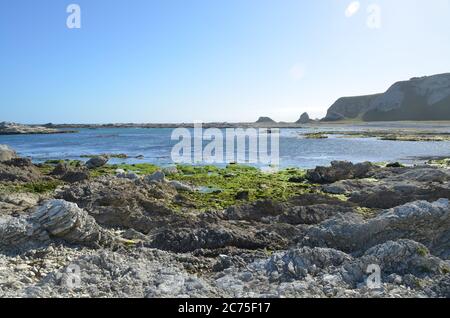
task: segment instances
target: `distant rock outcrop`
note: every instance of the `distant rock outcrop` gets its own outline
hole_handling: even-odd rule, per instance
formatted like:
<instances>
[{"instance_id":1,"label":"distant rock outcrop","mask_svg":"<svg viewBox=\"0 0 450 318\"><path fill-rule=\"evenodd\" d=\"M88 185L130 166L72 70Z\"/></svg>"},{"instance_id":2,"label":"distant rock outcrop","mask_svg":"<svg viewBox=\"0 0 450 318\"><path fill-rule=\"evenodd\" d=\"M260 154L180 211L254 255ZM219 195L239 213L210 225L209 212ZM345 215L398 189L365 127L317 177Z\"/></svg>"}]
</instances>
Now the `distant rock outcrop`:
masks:
<instances>
[{"instance_id":1,"label":"distant rock outcrop","mask_svg":"<svg viewBox=\"0 0 450 318\"><path fill-rule=\"evenodd\" d=\"M295 123L300 124L306 124L310 122L311 122L311 120L307 112L303 113L300 117L300 119Z\"/></svg>"},{"instance_id":2,"label":"distant rock outcrop","mask_svg":"<svg viewBox=\"0 0 450 318\"><path fill-rule=\"evenodd\" d=\"M269 117L261 117L255 122L258 123L277 123L274 120Z\"/></svg>"},{"instance_id":3,"label":"distant rock outcrop","mask_svg":"<svg viewBox=\"0 0 450 318\"><path fill-rule=\"evenodd\" d=\"M8 122L2 122L0 125L0 135L10 135L33 134L49 134L68 133L72 133L75 131L64 131L46 127L40 126L36 126L26 125Z\"/></svg>"},{"instance_id":4,"label":"distant rock outcrop","mask_svg":"<svg viewBox=\"0 0 450 318\"><path fill-rule=\"evenodd\" d=\"M326 116L322 121L333 121L345 119L352 119L359 118L365 121L388 121L411 120L450 120L450 73L442 74L417 78L413 78L407 81L398 82L391 86L385 93L373 95L340 98L330 107Z\"/></svg>"}]
</instances>

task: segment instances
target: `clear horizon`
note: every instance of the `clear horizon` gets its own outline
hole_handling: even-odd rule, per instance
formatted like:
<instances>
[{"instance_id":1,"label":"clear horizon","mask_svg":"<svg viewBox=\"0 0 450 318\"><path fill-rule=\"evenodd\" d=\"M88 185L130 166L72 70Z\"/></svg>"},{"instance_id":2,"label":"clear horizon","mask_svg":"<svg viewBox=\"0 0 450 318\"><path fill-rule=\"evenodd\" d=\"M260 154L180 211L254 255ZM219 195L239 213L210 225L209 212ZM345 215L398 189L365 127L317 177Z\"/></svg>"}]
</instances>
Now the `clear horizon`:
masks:
<instances>
[{"instance_id":1,"label":"clear horizon","mask_svg":"<svg viewBox=\"0 0 450 318\"><path fill-rule=\"evenodd\" d=\"M48 0L18 0L1 6L0 15L0 83L2 90L0 101L0 121L16 122L28 124L63 123L93 124L122 123L254 122L261 116L267 116L278 122L295 122L303 112L308 112L311 118L321 118L339 97L383 93L395 82L416 77L450 72L450 0L374 0L370 1L230 0L209 1L205 0L126 1ZM66 26L67 6L73 2L81 7L81 29L70 29Z\"/></svg>"}]
</instances>

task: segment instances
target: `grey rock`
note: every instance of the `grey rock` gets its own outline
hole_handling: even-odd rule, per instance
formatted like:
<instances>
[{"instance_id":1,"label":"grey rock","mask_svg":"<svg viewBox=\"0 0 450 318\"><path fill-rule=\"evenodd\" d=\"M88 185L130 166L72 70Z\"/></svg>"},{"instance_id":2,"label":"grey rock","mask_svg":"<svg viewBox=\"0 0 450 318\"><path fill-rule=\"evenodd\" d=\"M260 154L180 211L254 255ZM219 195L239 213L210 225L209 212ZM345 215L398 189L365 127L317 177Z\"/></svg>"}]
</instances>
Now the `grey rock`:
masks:
<instances>
[{"instance_id":1,"label":"grey rock","mask_svg":"<svg viewBox=\"0 0 450 318\"><path fill-rule=\"evenodd\" d=\"M176 166L171 166L169 167L165 167L163 170L163 172L167 175L173 175L179 173L179 172Z\"/></svg>"},{"instance_id":2,"label":"grey rock","mask_svg":"<svg viewBox=\"0 0 450 318\"><path fill-rule=\"evenodd\" d=\"M4 161L8 161L12 159L17 157L17 155L15 151L8 146L6 145L0 145L0 162Z\"/></svg>"},{"instance_id":3,"label":"grey rock","mask_svg":"<svg viewBox=\"0 0 450 318\"><path fill-rule=\"evenodd\" d=\"M393 275L395 278L393 283L397 285L402 283L402 277L411 276L418 279L422 278L440 276L445 272L448 267L446 263L437 257L429 254L427 248L421 244L410 240L400 240L396 241L388 241L382 244L374 246L368 250L359 258L353 262L349 262L342 267L339 271L345 281L351 285L355 286L366 278L369 265L374 265L379 266L385 281L392 280Z\"/></svg>"},{"instance_id":4,"label":"grey rock","mask_svg":"<svg viewBox=\"0 0 450 318\"><path fill-rule=\"evenodd\" d=\"M286 241L279 235L273 232L263 231L250 231L241 227L236 227L222 228L217 226L204 224L202 227L180 228L176 228L170 227L165 229L156 235L150 244L151 247L174 252L190 252L202 249L217 249L229 247L233 247L252 250L262 248L270 248L286 246Z\"/></svg>"},{"instance_id":5,"label":"grey rock","mask_svg":"<svg viewBox=\"0 0 450 318\"><path fill-rule=\"evenodd\" d=\"M76 183L66 187L59 191L56 198L75 203L94 217L99 224L110 227L132 228L143 233L147 233L157 229L162 226L166 226L183 219L180 215L171 210L166 203L172 201L177 194L175 189L164 183L154 183L150 184L139 179L135 180L124 179L113 176L104 176L99 178L93 179L86 183Z\"/></svg>"},{"instance_id":6,"label":"grey rock","mask_svg":"<svg viewBox=\"0 0 450 318\"><path fill-rule=\"evenodd\" d=\"M165 180L165 176L164 172L160 171L157 171L152 174L145 177L144 176L144 181L147 182L164 182Z\"/></svg>"},{"instance_id":7,"label":"grey rock","mask_svg":"<svg viewBox=\"0 0 450 318\"><path fill-rule=\"evenodd\" d=\"M351 180L343 180L323 187L323 191L331 193L344 193L350 196L349 200L361 206L372 208L390 208L410 202L421 200L425 200L432 202L442 198L450 198L450 193L449 178L450 174L446 169L441 170L429 167L414 167L412 168L395 168L384 170L377 170L373 175L373 179Z\"/></svg>"},{"instance_id":8,"label":"grey rock","mask_svg":"<svg viewBox=\"0 0 450 318\"><path fill-rule=\"evenodd\" d=\"M26 182L30 182L43 179L41 171L32 163L30 159L22 158L14 158L8 161L0 162L0 181Z\"/></svg>"},{"instance_id":9,"label":"grey rock","mask_svg":"<svg viewBox=\"0 0 450 318\"><path fill-rule=\"evenodd\" d=\"M304 278L308 275L317 275L321 270L339 266L346 262L352 261L352 257L342 252L333 249L321 248L316 248L302 247L304 248L290 250L283 253L277 253L271 257L266 266L269 276L274 276L272 272L277 272L276 276L283 281L295 280Z\"/></svg>"},{"instance_id":10,"label":"grey rock","mask_svg":"<svg viewBox=\"0 0 450 318\"><path fill-rule=\"evenodd\" d=\"M0 248L7 249L12 248L25 247L37 243L47 243L52 239L60 239L66 242L84 245L94 247L111 244L114 240L112 234L108 231L99 227L93 218L75 204L60 200L51 200L38 207L34 213L30 216L22 216L18 218L5 217L0 219Z\"/></svg>"},{"instance_id":11,"label":"grey rock","mask_svg":"<svg viewBox=\"0 0 450 318\"><path fill-rule=\"evenodd\" d=\"M78 170L80 171L69 171L64 174L60 179L66 182L71 183L81 182L89 179L90 177L89 173L90 172Z\"/></svg>"},{"instance_id":12,"label":"grey rock","mask_svg":"<svg viewBox=\"0 0 450 318\"><path fill-rule=\"evenodd\" d=\"M132 180L137 180L141 178L137 175L138 174L131 172L127 172L129 173L123 172L125 173L118 173L116 176L119 178L127 179Z\"/></svg>"},{"instance_id":13,"label":"grey rock","mask_svg":"<svg viewBox=\"0 0 450 318\"><path fill-rule=\"evenodd\" d=\"M86 166L88 169L92 169L99 168L107 164L108 160L108 158L100 156L92 158L86 162Z\"/></svg>"},{"instance_id":14,"label":"grey rock","mask_svg":"<svg viewBox=\"0 0 450 318\"><path fill-rule=\"evenodd\" d=\"M310 182L323 184L326 183L332 183L341 180L347 179L362 178L366 178L371 177L378 168L368 162L354 164L350 162L344 161L333 161L330 167L317 167L312 170L308 170L306 177Z\"/></svg>"},{"instance_id":15,"label":"grey rock","mask_svg":"<svg viewBox=\"0 0 450 318\"><path fill-rule=\"evenodd\" d=\"M332 218L308 229L304 244L316 246L325 246L335 248L345 252L354 252L366 250L372 246L391 240L404 239L410 239L422 243L430 249L433 254L448 259L450 248L450 215L449 200L443 199L432 203L421 201L409 203L386 211L373 219L365 220L358 216L349 214Z\"/></svg>"},{"instance_id":16,"label":"grey rock","mask_svg":"<svg viewBox=\"0 0 450 318\"><path fill-rule=\"evenodd\" d=\"M255 221L267 223L282 223L295 225L304 224L318 224L340 213L347 213L356 212L353 204L336 199L325 195L315 194L304 194L304 195L292 198L288 201L284 203L279 203L272 200L259 200L250 204L234 206L227 209L218 215L221 219L228 220L240 220Z\"/></svg>"},{"instance_id":17,"label":"grey rock","mask_svg":"<svg viewBox=\"0 0 450 318\"><path fill-rule=\"evenodd\" d=\"M194 188L191 186L178 181L170 181L169 184L171 186L177 190L181 191L185 191L190 192L194 191Z\"/></svg>"},{"instance_id":18,"label":"grey rock","mask_svg":"<svg viewBox=\"0 0 450 318\"><path fill-rule=\"evenodd\" d=\"M62 180L69 183L74 183L83 181L87 180L91 177L90 176L89 172L84 169L80 167L72 167L68 164L65 162L61 162L63 163L58 163L54 169L51 173L51 175L58 177Z\"/></svg>"},{"instance_id":19,"label":"grey rock","mask_svg":"<svg viewBox=\"0 0 450 318\"><path fill-rule=\"evenodd\" d=\"M61 162L57 164L51 173L51 175L58 176L62 176L67 173L67 172L71 170L69 166L66 162Z\"/></svg>"}]
</instances>

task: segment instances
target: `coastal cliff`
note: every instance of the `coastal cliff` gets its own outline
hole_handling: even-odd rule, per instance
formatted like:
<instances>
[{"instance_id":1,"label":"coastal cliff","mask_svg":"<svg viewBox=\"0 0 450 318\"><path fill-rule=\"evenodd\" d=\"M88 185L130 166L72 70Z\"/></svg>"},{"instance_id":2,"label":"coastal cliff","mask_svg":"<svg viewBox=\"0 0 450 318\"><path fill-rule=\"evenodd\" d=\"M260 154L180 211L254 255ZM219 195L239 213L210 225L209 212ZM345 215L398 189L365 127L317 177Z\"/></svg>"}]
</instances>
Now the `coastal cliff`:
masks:
<instances>
[{"instance_id":1,"label":"coastal cliff","mask_svg":"<svg viewBox=\"0 0 450 318\"><path fill-rule=\"evenodd\" d=\"M413 78L407 81L398 82L391 86L385 93L365 96L345 97L338 100L330 107L326 116L322 121L335 121L349 119L361 119L365 121L401 121L408 120L413 121L436 120L450 120L450 73L436 75L417 78Z\"/></svg>"}]
</instances>

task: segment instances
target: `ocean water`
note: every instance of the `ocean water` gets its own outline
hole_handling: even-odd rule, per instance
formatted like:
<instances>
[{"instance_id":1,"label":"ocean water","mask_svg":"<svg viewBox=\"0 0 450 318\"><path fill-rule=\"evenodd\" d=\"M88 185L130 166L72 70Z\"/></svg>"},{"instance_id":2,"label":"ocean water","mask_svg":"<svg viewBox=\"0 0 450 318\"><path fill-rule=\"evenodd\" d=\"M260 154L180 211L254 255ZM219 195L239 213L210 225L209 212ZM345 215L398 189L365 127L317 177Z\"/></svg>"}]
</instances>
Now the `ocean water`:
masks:
<instances>
[{"instance_id":1,"label":"ocean water","mask_svg":"<svg viewBox=\"0 0 450 318\"><path fill-rule=\"evenodd\" d=\"M173 147L179 140L171 140L172 129L112 128L114 129L80 129L78 133L68 134L0 136L0 144L7 144L17 151L22 157L29 157L36 162L41 162L51 159L68 159L85 160L79 156L107 153L123 153L128 155L129 159L111 159L111 163L151 163L164 166L172 164L171 153ZM280 168L291 167L310 168L320 165L327 165L334 160L346 160L354 162L370 161L374 162L389 161L398 161L406 163L415 163L425 161L419 157L442 156L450 156L450 142L417 142L383 141L372 138L340 138L336 135L323 139L318 140L301 138L302 134L315 131L311 129L282 129L280 135ZM355 131L359 127L347 127L339 129ZM137 159L136 156L143 156L143 159Z\"/></svg>"}]
</instances>

